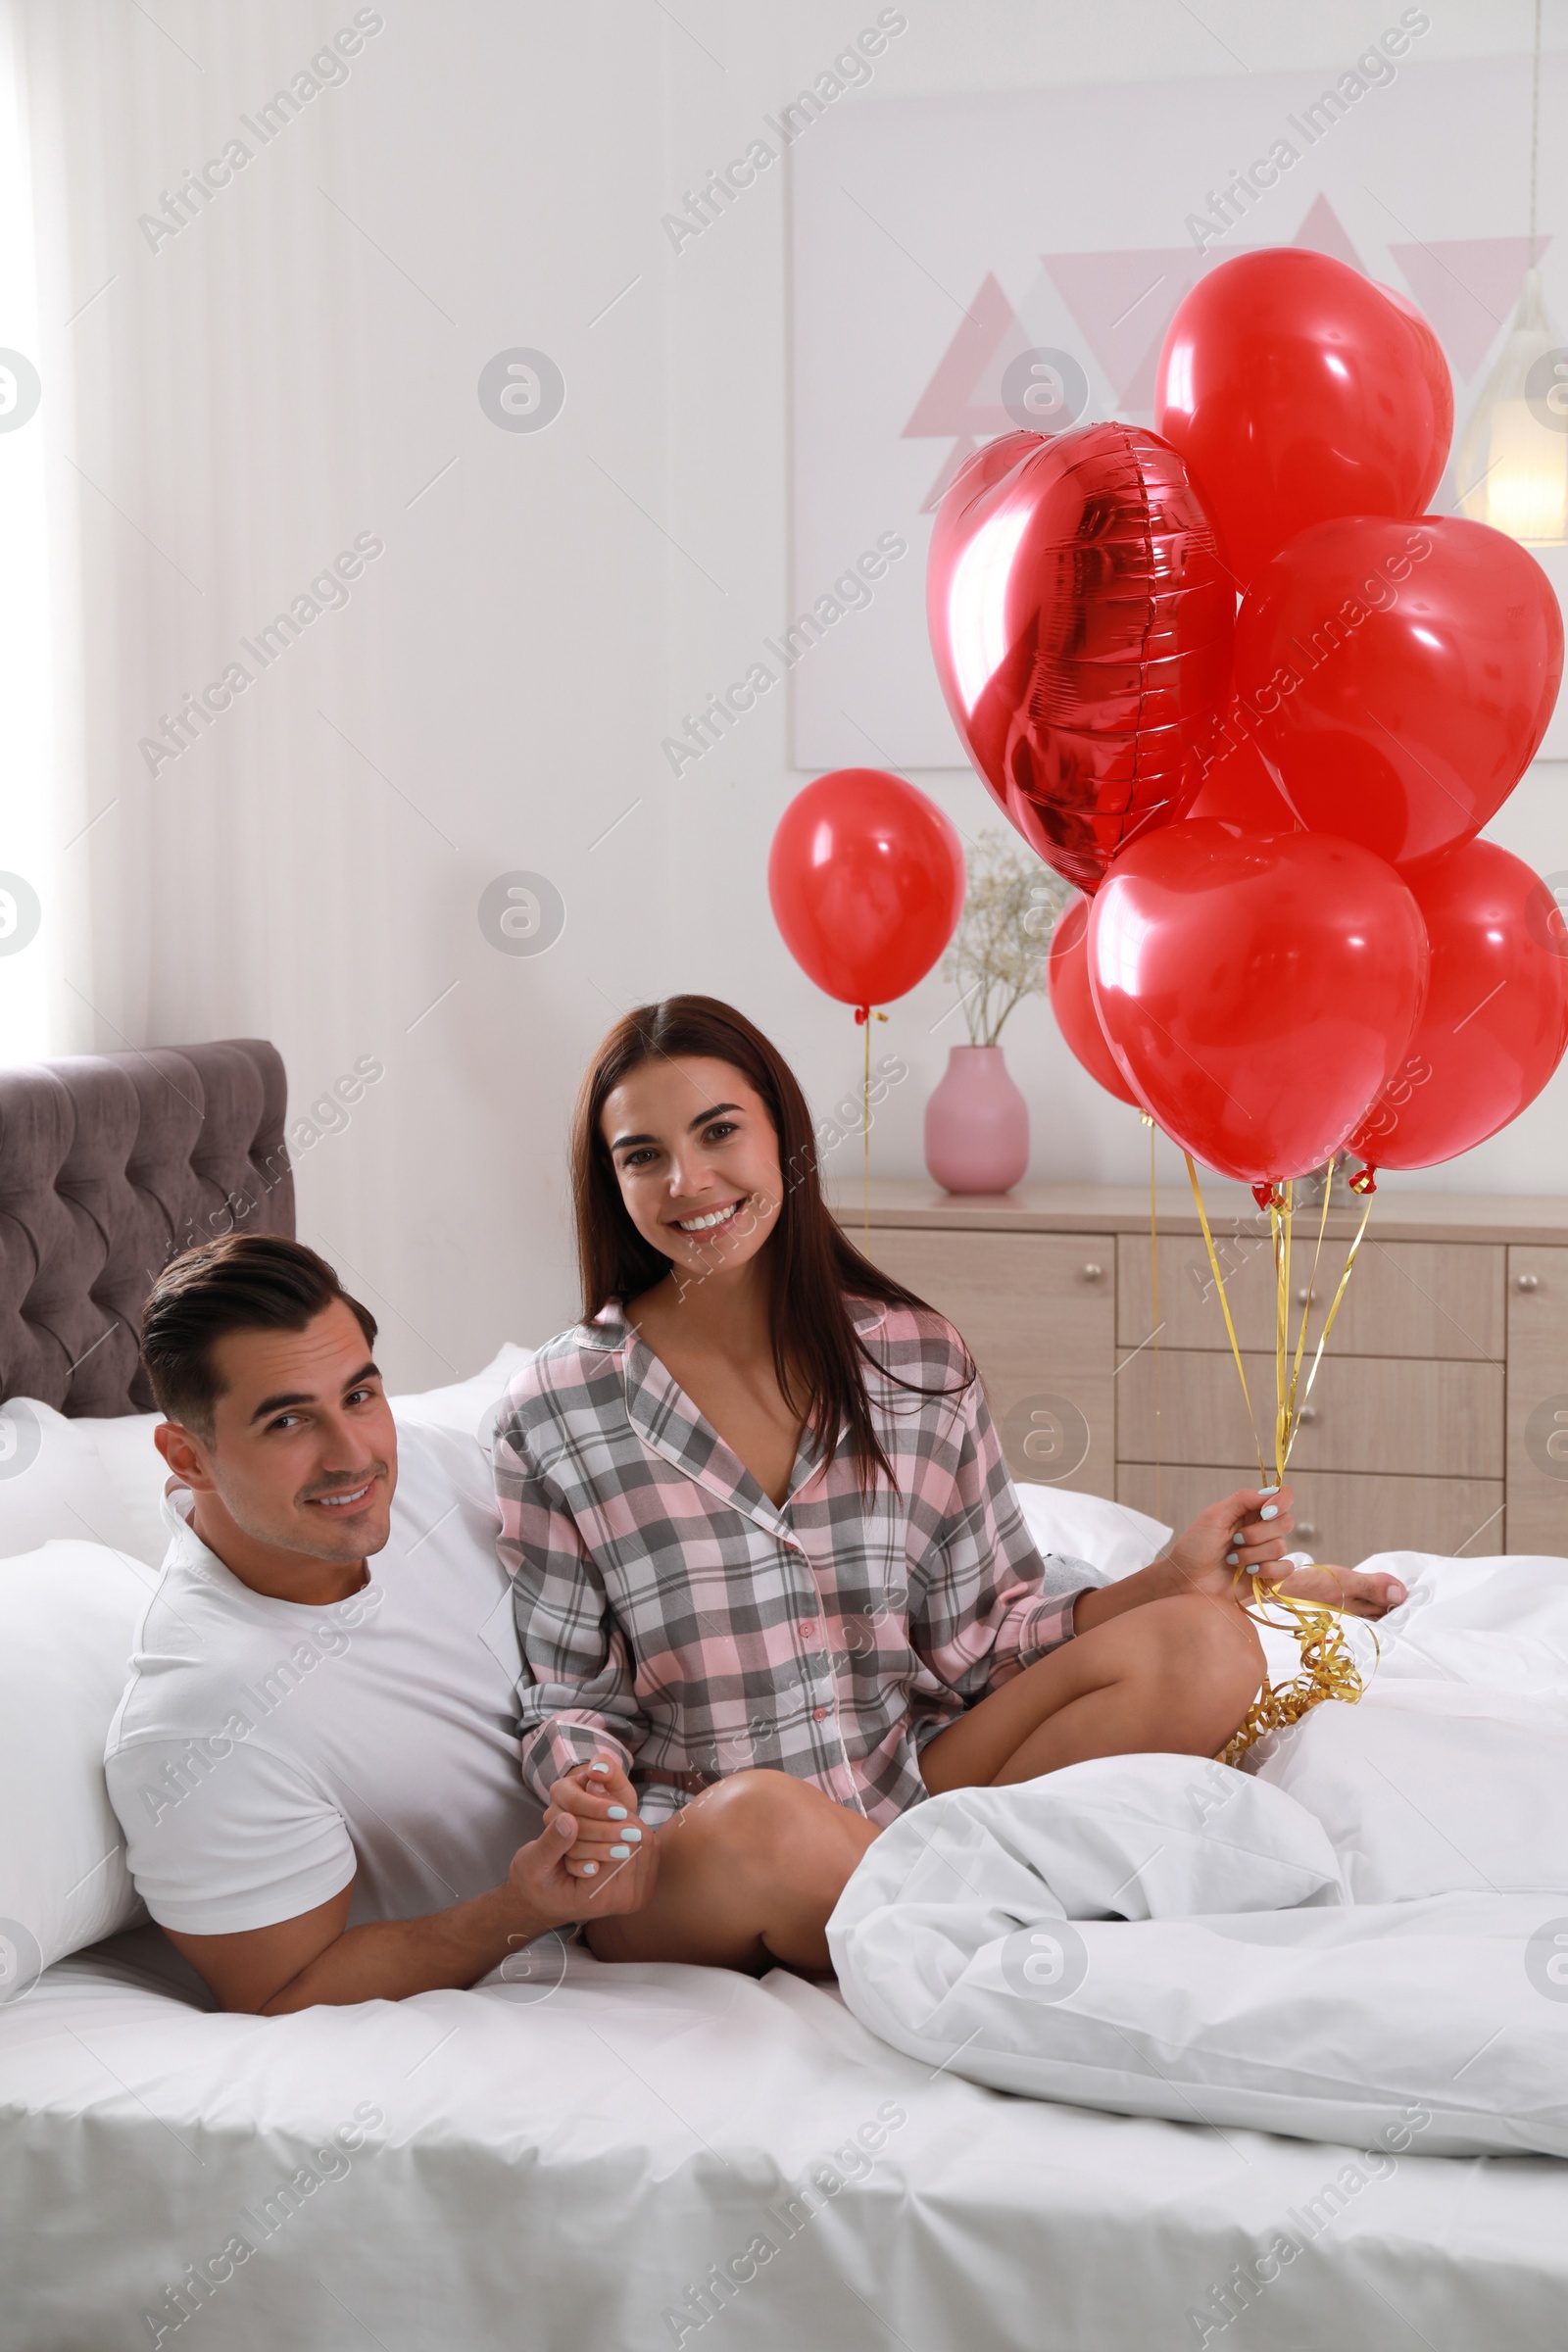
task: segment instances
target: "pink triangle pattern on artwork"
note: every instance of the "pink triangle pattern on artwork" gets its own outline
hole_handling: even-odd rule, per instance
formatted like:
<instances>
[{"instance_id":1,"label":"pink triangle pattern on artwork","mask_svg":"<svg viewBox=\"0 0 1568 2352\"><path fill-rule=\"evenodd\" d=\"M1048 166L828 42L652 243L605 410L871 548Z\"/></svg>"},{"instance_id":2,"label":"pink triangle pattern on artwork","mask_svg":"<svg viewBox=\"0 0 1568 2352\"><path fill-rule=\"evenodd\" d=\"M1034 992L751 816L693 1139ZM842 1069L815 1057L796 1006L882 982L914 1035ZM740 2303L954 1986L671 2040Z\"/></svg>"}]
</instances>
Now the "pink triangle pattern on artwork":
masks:
<instances>
[{"instance_id":1,"label":"pink triangle pattern on artwork","mask_svg":"<svg viewBox=\"0 0 1568 2352\"><path fill-rule=\"evenodd\" d=\"M1015 313L994 273L988 272L902 432L901 437L942 437L973 431L975 425L969 412L970 397L1006 335L1018 326ZM1002 425L991 429L1005 429L1011 420L1004 413Z\"/></svg>"},{"instance_id":2,"label":"pink triangle pattern on artwork","mask_svg":"<svg viewBox=\"0 0 1568 2352\"><path fill-rule=\"evenodd\" d=\"M1182 247L1046 254L1040 260L1125 414L1152 415L1157 359L1174 311L1206 270L1226 257ZM918 400L901 437L953 439L954 444L920 509L930 514L981 440L1017 426L1000 401L1001 379L1011 357L1031 347L1031 335L993 272L988 272ZM1468 381L1507 321L1517 301L1531 257L1528 237L1511 236L1392 245L1389 251L1441 340L1460 381ZM1292 241L1296 247L1326 253L1364 275L1367 269L1328 197L1316 195ZM1537 261L1550 241L1537 239Z\"/></svg>"},{"instance_id":3,"label":"pink triangle pattern on artwork","mask_svg":"<svg viewBox=\"0 0 1568 2352\"><path fill-rule=\"evenodd\" d=\"M1042 263L1071 314L1097 363L1109 379L1120 408L1152 408L1153 366L1172 316L1205 268L1205 258L1190 246L1176 249L1144 249L1041 255Z\"/></svg>"},{"instance_id":4,"label":"pink triangle pattern on artwork","mask_svg":"<svg viewBox=\"0 0 1568 2352\"><path fill-rule=\"evenodd\" d=\"M1389 252L1405 277L1418 307L1427 315L1461 381L1468 381L1507 322L1518 300L1530 260L1529 237L1508 236L1392 245ZM1536 239L1537 264L1550 239Z\"/></svg>"},{"instance_id":5,"label":"pink triangle pattern on artwork","mask_svg":"<svg viewBox=\"0 0 1568 2352\"><path fill-rule=\"evenodd\" d=\"M1365 268L1348 233L1328 199L1320 192L1314 199L1293 241L1294 246L1330 255L1357 272L1366 274Z\"/></svg>"}]
</instances>

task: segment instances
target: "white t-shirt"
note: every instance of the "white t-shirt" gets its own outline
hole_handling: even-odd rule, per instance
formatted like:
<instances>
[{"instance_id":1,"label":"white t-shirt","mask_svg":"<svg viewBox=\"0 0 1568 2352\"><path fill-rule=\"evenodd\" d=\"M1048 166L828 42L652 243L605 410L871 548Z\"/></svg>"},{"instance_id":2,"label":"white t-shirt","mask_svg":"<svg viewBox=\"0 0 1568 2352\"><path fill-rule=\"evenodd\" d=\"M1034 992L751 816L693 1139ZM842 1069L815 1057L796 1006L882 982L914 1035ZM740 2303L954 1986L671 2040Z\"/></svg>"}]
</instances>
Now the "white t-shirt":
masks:
<instances>
[{"instance_id":1,"label":"white t-shirt","mask_svg":"<svg viewBox=\"0 0 1568 2352\"><path fill-rule=\"evenodd\" d=\"M172 1512L173 1539L133 1652L131 1678L108 1736L105 1768L135 1886L159 1924L195 1935L238 1933L272 1925L313 1909L355 1881L349 1923L411 1917L446 1908L501 1882L517 1847L538 1836L542 1815L521 1782L517 1734L518 1654L510 1580L495 1551L499 1518L479 1447L448 1431L402 1427L389 1544L370 1563L370 1582L345 1600L316 1607L260 1595L234 1577Z\"/></svg>"}]
</instances>

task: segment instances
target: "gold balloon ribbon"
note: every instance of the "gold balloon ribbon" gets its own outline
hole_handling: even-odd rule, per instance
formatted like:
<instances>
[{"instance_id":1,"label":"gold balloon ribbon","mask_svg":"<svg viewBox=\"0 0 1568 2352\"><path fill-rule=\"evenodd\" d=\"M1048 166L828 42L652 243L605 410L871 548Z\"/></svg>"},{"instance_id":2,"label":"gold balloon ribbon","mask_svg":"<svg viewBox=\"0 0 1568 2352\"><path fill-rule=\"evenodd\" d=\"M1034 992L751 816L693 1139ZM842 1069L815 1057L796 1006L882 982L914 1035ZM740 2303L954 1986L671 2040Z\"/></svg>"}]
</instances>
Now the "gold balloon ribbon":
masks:
<instances>
[{"instance_id":1,"label":"gold balloon ribbon","mask_svg":"<svg viewBox=\"0 0 1568 2352\"><path fill-rule=\"evenodd\" d=\"M1248 1575L1252 1597L1242 1605L1256 1623L1295 1634L1300 1653L1300 1672L1286 1684L1265 1686L1241 1726L1217 1757L1221 1763L1236 1765L1260 1737L1293 1724L1327 1697L1353 1704L1364 1692L1364 1681L1343 1635L1343 1610L1298 1599L1265 1585L1260 1572L1237 1569L1236 1586ZM1277 1484L1282 1486L1299 1423L1366 1228L1371 1204L1368 1200L1320 1337L1304 1389L1297 1397L1313 1284L1309 1283L1293 1360L1289 1343L1289 1289L1294 1220L1294 1184L1269 1187L1268 1200L1276 1278L1276 1383L1275 1456ZM1203 1205L1195 1163L1189 1153L1187 1166L1212 1273L1258 1452L1260 1484L1266 1483L1247 1378L1218 1257ZM1327 1221L1334 1163L1330 1160L1312 1268L1315 1279ZM1266 1613L1271 1608L1285 1612L1283 1618Z\"/></svg>"},{"instance_id":2,"label":"gold balloon ribbon","mask_svg":"<svg viewBox=\"0 0 1568 2352\"><path fill-rule=\"evenodd\" d=\"M1300 1416L1298 1404L1298 1393L1308 1320L1314 1293L1329 1210L1337 1155L1331 1155L1326 1171L1321 1211L1311 1270L1306 1287L1290 1382L1285 1417L1285 1444L1280 1475L1282 1481ZM1287 1198L1294 1209L1294 1183L1287 1182ZM1284 1289L1289 1294L1288 1268ZM1303 1407L1307 1398L1303 1394L1299 1402ZM1333 1310L1337 1313L1338 1297ZM1339 1297L1343 1297L1343 1282Z\"/></svg>"},{"instance_id":3,"label":"gold balloon ribbon","mask_svg":"<svg viewBox=\"0 0 1568 2352\"><path fill-rule=\"evenodd\" d=\"M1266 1483L1261 1448L1257 1444L1255 1421L1248 1383L1222 1274L1200 1192L1195 1163L1190 1153L1184 1153L1191 1186L1197 1208L1234 1359L1239 1376L1257 1453L1260 1484Z\"/></svg>"},{"instance_id":4,"label":"gold balloon ribbon","mask_svg":"<svg viewBox=\"0 0 1568 2352\"><path fill-rule=\"evenodd\" d=\"M1295 1426L1299 1424L1300 1412L1309 1398L1326 1344L1343 1301L1356 1256L1367 1229L1373 1203L1368 1197L1338 1286L1319 1339L1305 1389L1300 1397L1300 1407L1295 1410ZM1301 1338L1304 1342L1306 1311L1303 1310ZM1324 1217L1326 1222L1328 1193L1326 1185ZM1293 1428L1291 1441L1294 1445L1295 1428ZM1334 1164L1330 1162L1330 1182Z\"/></svg>"},{"instance_id":5,"label":"gold balloon ribbon","mask_svg":"<svg viewBox=\"0 0 1568 2352\"><path fill-rule=\"evenodd\" d=\"M871 1120L870 1084L871 1075L870 1062L871 1025L873 1020L886 1022L889 1015L868 1005L855 1007L856 1022L864 1028L864 1052L862 1095L863 1173L862 1205L862 1230L865 1252L869 1256L869 1192L870 1172L869 1132Z\"/></svg>"},{"instance_id":6,"label":"gold balloon ribbon","mask_svg":"<svg viewBox=\"0 0 1568 2352\"><path fill-rule=\"evenodd\" d=\"M1152 1294L1152 1341L1153 1352L1154 1418L1154 1495L1156 1520L1161 1517L1161 1397L1160 1317L1157 1244L1156 1147L1158 1131L1151 1113L1141 1113L1142 1122L1149 1128L1151 1145L1150 1177L1151 1222L1150 1239Z\"/></svg>"}]
</instances>

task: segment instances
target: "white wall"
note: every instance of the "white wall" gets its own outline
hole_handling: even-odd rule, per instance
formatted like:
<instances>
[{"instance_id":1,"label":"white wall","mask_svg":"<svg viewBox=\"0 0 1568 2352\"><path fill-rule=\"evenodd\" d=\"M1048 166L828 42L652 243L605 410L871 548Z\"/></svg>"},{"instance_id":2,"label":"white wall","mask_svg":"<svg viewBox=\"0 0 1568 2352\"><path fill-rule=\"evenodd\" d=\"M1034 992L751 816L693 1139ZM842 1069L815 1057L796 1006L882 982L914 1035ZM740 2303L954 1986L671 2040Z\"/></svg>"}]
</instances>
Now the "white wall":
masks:
<instances>
[{"instance_id":1,"label":"white wall","mask_svg":"<svg viewBox=\"0 0 1568 2352\"><path fill-rule=\"evenodd\" d=\"M389 0L346 85L325 91L175 238L150 252L136 219L347 23L352 0L277 0L244 16L221 0L160 0L152 16L109 0L33 0L21 10L39 169L42 441L54 512L61 752L30 788L103 818L71 852L37 952L55 959L57 1051L259 1032L278 1042L301 1108L364 1054L385 1064L346 1127L298 1156L302 1232L340 1258L386 1321L386 1362L399 1385L470 1369L504 1337L541 1338L572 1311L562 1145L576 1075L616 1009L680 987L732 997L776 1036L822 1105L857 1084L859 1033L792 967L766 912L765 843L793 790L780 694L676 785L659 744L792 609L787 575L786 229L780 172L765 175L712 232L673 253L660 219L876 14L875 2L680 0L674 13L642 0ZM909 25L853 105L899 93L1191 75L1348 61L1397 9L1205 0L1200 22L1175 0L906 0ZM1077 1071L1039 1003L1016 1015L1006 1044L1035 1114L1035 1175L1138 1181L1148 1169L1145 1131ZM362 530L385 540L343 612L325 613L182 758L150 777L136 741ZM901 1004L883 1036L911 1065L872 1137L878 1172L918 1172L922 1103L962 1025L938 979ZM1420 1183L1557 1188L1568 1137L1568 1078L1504 1138ZM553 878L568 909L561 941L537 959L501 956L479 934L475 904L492 876L526 867ZM546 432L503 433L482 415L474 387L485 361L514 345L544 349L564 372L566 406ZM1537 769L1491 831L1544 871L1568 869L1562 768ZM1529 0L1474 0L1434 12L1433 56L1527 45ZM989 818L980 785L960 774L920 778L967 832ZM1561 41L1568 8L1549 0L1547 39Z\"/></svg>"}]
</instances>

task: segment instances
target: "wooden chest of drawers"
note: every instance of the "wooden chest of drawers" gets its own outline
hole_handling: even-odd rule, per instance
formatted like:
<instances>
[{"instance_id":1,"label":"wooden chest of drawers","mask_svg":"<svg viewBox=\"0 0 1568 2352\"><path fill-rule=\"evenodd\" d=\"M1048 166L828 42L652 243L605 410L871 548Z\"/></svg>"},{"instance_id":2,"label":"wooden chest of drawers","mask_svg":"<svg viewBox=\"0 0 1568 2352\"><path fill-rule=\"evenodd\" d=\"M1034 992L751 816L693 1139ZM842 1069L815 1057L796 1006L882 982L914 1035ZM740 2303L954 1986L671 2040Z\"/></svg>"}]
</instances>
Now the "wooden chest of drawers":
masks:
<instances>
[{"instance_id":1,"label":"wooden chest of drawers","mask_svg":"<svg viewBox=\"0 0 1568 2352\"><path fill-rule=\"evenodd\" d=\"M1384 1548L1568 1554L1568 1199L1381 1193L1301 1424L1291 1465L1299 1539L1321 1557L1353 1561ZM1191 1195L1160 1194L1157 1249L1151 1250L1149 1195L1128 1187L1022 1187L1003 1199L948 1197L926 1183L884 1181L871 1186L868 1240L859 1199L846 1193L837 1203L846 1231L880 1264L951 1317L973 1348L1014 1476L1108 1494L1176 1525L1257 1470L1257 1455ZM1244 1191L1215 1182L1204 1191L1265 1456L1272 1460L1274 1270L1266 1221ZM1300 1219L1293 1264L1293 1317L1307 1309L1308 1362L1343 1269L1356 1218L1335 1210L1314 1275L1315 1227Z\"/></svg>"}]
</instances>

